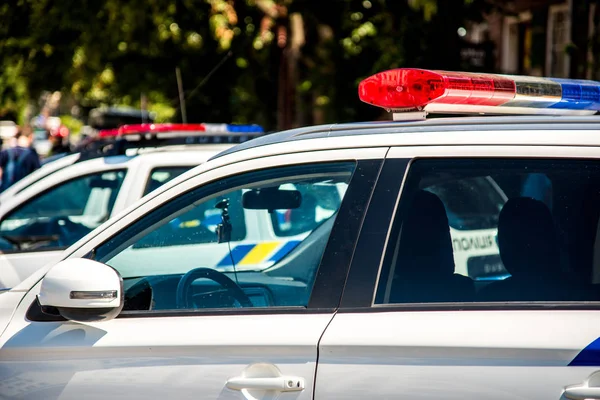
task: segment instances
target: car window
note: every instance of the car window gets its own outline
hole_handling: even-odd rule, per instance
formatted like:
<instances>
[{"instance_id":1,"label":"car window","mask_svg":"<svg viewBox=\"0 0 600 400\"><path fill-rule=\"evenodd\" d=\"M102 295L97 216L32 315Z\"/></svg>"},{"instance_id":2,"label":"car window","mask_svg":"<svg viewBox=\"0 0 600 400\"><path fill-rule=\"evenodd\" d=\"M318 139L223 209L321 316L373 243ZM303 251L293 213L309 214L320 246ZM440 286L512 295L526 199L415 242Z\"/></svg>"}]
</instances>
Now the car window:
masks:
<instances>
[{"instance_id":1,"label":"car window","mask_svg":"<svg viewBox=\"0 0 600 400\"><path fill-rule=\"evenodd\" d=\"M344 194L356 163L342 163L311 166L278 168L250 173L222 180L177 197L162 207L152 212L97 249L95 259L111 266L120 273L124 280L126 301L125 310L165 310L211 308L307 306L316 273ZM313 200L306 193L321 185L340 185L340 197L331 213L308 227L302 219L293 220L291 230L299 233L281 238L273 233L272 223L276 210L288 209L297 210ZM301 225L302 229L294 227L296 223Z\"/></svg>"},{"instance_id":2,"label":"car window","mask_svg":"<svg viewBox=\"0 0 600 400\"><path fill-rule=\"evenodd\" d=\"M418 160L412 164L399 204L377 289L375 304L432 302L515 301L573 301L596 300L600 293L592 277L597 268L593 262L600 207L600 163L595 161L553 160L481 160Z\"/></svg>"},{"instance_id":3,"label":"car window","mask_svg":"<svg viewBox=\"0 0 600 400\"><path fill-rule=\"evenodd\" d=\"M4 251L22 251L45 250L68 247L109 218L125 176L125 170L116 170L82 176L54 187L26 202L20 207L6 215L0 223L0 248Z\"/></svg>"},{"instance_id":4,"label":"car window","mask_svg":"<svg viewBox=\"0 0 600 400\"><path fill-rule=\"evenodd\" d=\"M293 236L310 231L324 220L328 219L339 207L347 185L333 182L324 182L320 184L289 184L285 186L286 189L299 191L303 199L302 205L296 209L276 210L271 214L271 218L274 232L279 237Z\"/></svg>"},{"instance_id":5,"label":"car window","mask_svg":"<svg viewBox=\"0 0 600 400\"><path fill-rule=\"evenodd\" d=\"M190 169L190 167L159 167L152 170L144 191L143 195L147 194L176 177Z\"/></svg>"},{"instance_id":6,"label":"car window","mask_svg":"<svg viewBox=\"0 0 600 400\"><path fill-rule=\"evenodd\" d=\"M454 229L461 230L467 230L488 229L495 228L497 224L497 217L505 201L503 193L490 177L475 177L453 180L444 179L444 181L437 184L427 185L424 189L437 195L443 201L448 217L450 226Z\"/></svg>"}]
</instances>

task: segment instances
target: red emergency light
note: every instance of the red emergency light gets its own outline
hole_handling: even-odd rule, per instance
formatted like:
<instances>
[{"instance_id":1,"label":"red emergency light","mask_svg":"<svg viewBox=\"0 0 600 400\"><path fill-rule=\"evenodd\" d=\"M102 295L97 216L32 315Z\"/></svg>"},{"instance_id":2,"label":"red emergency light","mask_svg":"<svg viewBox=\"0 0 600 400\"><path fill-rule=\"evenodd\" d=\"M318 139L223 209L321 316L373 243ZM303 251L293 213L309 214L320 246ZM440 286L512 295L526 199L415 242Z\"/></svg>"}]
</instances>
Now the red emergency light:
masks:
<instances>
[{"instance_id":1,"label":"red emergency light","mask_svg":"<svg viewBox=\"0 0 600 400\"><path fill-rule=\"evenodd\" d=\"M151 133L183 132L205 132L206 130L204 124L182 124L170 123L156 124L144 123L146 124L124 125L118 129L118 135L127 135Z\"/></svg>"},{"instance_id":2,"label":"red emergency light","mask_svg":"<svg viewBox=\"0 0 600 400\"><path fill-rule=\"evenodd\" d=\"M359 85L359 96L362 101L394 112L394 118L408 111L447 113L508 114L592 115L600 111L600 82L595 81L481 73L455 72L402 68L381 72L363 80Z\"/></svg>"},{"instance_id":3,"label":"red emergency light","mask_svg":"<svg viewBox=\"0 0 600 400\"><path fill-rule=\"evenodd\" d=\"M427 105L433 103L496 106L503 104L515 97L516 91L516 86L513 80L498 75L413 69L395 69L376 74L362 81L359 85L359 97L364 102L388 109L422 109Z\"/></svg>"},{"instance_id":4,"label":"red emergency light","mask_svg":"<svg viewBox=\"0 0 600 400\"><path fill-rule=\"evenodd\" d=\"M98 131L97 137L101 138L114 137L118 135L119 131L119 129L104 129Z\"/></svg>"}]
</instances>

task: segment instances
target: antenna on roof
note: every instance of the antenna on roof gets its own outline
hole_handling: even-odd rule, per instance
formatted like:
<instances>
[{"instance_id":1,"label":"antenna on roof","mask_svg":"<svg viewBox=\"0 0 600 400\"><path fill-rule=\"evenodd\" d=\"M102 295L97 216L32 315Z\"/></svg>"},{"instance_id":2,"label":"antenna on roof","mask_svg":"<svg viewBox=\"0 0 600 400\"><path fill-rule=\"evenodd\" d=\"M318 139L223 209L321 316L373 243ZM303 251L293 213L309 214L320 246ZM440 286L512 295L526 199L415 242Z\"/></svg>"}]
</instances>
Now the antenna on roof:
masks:
<instances>
[{"instance_id":1,"label":"antenna on roof","mask_svg":"<svg viewBox=\"0 0 600 400\"><path fill-rule=\"evenodd\" d=\"M183 123L187 123L187 119L185 103L185 97L184 95L182 82L181 75L179 67L176 67L176 74L178 89L180 101L180 105L182 117L182 121Z\"/></svg>"},{"instance_id":2,"label":"antenna on roof","mask_svg":"<svg viewBox=\"0 0 600 400\"><path fill-rule=\"evenodd\" d=\"M146 123L147 100L147 98L144 92L141 92L140 97L140 107L142 112L141 113L141 121L142 123Z\"/></svg>"}]
</instances>

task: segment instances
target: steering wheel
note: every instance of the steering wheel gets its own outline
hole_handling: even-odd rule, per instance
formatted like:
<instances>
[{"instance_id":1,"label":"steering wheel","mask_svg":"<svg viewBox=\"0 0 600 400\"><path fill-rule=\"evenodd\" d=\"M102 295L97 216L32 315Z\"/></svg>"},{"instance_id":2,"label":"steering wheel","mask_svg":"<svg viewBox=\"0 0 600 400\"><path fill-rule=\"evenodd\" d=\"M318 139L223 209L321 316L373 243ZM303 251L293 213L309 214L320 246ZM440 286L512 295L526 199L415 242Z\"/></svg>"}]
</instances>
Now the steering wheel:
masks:
<instances>
[{"instance_id":1,"label":"steering wheel","mask_svg":"<svg viewBox=\"0 0 600 400\"><path fill-rule=\"evenodd\" d=\"M196 280L202 278L209 279L217 283L232 294L235 300L236 300L244 307L252 307L253 305L250 299L238 284L222 273L213 269L207 268L196 268L183 275L178 284L176 294L176 304L178 309L185 308L190 308L188 299L192 283Z\"/></svg>"}]
</instances>

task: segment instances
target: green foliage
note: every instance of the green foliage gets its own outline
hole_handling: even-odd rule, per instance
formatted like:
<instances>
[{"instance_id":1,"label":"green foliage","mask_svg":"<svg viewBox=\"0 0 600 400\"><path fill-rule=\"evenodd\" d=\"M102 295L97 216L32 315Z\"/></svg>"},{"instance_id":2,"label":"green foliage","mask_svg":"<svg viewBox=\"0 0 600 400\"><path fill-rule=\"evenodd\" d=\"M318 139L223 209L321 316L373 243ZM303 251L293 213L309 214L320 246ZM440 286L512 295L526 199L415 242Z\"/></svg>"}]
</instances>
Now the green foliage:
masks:
<instances>
[{"instance_id":1,"label":"green foliage","mask_svg":"<svg viewBox=\"0 0 600 400\"><path fill-rule=\"evenodd\" d=\"M175 68L180 67L186 100L187 113L189 122L255 122L273 130L277 123L280 93L280 80L289 62L296 66L289 92L298 114L296 120L306 123L378 118L379 110L359 102L356 95L357 83L367 75L389 68L408 66L445 66L445 55L452 46L451 38L456 36L456 25L466 18L478 18L486 0L349 0L323 1L283 0L3 0L0 9L0 115L20 112L31 99L36 99L43 90L61 90L64 96L86 107L115 104L139 107L141 95L146 93L149 110L156 112L158 121L177 121L180 117L178 92ZM294 35L301 36L297 59L289 59ZM293 12L300 16L302 32L289 21Z\"/></svg>"}]
</instances>

